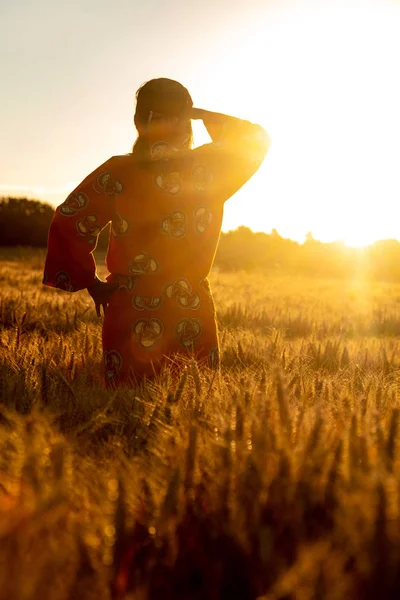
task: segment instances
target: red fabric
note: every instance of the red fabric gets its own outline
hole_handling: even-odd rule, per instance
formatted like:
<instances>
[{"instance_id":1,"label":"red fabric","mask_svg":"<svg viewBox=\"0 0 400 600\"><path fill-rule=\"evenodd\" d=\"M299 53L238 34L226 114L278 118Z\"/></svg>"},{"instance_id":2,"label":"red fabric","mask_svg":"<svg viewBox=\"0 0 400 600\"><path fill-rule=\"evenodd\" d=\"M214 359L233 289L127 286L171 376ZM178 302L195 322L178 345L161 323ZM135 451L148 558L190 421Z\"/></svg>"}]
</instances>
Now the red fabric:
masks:
<instances>
[{"instance_id":1,"label":"red fabric","mask_svg":"<svg viewBox=\"0 0 400 600\"><path fill-rule=\"evenodd\" d=\"M151 149L152 161L141 163L133 154L113 157L98 168L77 187L57 210L49 231L48 249L43 284L73 292L89 286L95 281L96 267L92 252L95 247L98 234L108 222L113 221L106 263L111 274L108 279L121 284L112 297L103 324L103 347L107 382L116 382L131 377L138 379L158 371L165 359L177 353L188 353L215 364L218 348L218 341L214 306L207 277L211 269L220 233L224 202L246 182L261 164L267 149L266 138L261 127L241 121L242 127L229 129L224 138L219 137L218 141L184 153L172 153L176 158L158 161L172 152L166 142L156 142Z\"/></svg>"}]
</instances>

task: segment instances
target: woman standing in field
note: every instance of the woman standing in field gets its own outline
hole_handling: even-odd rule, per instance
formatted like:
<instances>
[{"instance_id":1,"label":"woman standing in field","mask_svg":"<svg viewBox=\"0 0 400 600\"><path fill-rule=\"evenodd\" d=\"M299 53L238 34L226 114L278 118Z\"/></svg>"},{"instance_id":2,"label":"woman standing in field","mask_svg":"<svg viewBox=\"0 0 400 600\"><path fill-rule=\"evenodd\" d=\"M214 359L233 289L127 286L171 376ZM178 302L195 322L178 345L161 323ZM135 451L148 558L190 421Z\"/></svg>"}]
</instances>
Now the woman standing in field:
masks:
<instances>
[{"instance_id":1,"label":"woman standing in field","mask_svg":"<svg viewBox=\"0 0 400 600\"><path fill-rule=\"evenodd\" d=\"M130 154L112 157L90 174L57 209L49 231L48 247L43 284L72 292L87 288L95 303L98 316L102 305L104 311L103 344L106 380L114 384L126 381L138 381L159 371L166 358L178 354L189 354L212 367L218 365L218 343L215 310L208 280L219 238L224 204L258 169L268 150L268 136L260 126L233 117L194 108L189 92L179 82L162 78L149 81L138 90L135 117L138 137ZM112 225L106 263L110 274L105 282L98 280L93 253L99 232L111 221ZM213 142L193 149L191 119L202 120Z\"/></svg>"}]
</instances>

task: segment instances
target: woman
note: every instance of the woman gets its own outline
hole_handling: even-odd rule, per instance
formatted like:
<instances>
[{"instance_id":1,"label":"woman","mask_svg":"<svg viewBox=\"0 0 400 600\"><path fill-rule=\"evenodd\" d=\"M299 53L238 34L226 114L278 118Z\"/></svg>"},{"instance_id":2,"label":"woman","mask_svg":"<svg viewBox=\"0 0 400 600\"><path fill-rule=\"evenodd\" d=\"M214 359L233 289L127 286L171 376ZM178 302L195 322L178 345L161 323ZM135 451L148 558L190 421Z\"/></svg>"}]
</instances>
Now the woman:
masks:
<instances>
[{"instance_id":1,"label":"woman","mask_svg":"<svg viewBox=\"0 0 400 600\"><path fill-rule=\"evenodd\" d=\"M48 249L43 284L72 292L86 287L94 300L98 317L101 305L104 311L103 344L106 380L114 384L126 381L138 381L159 371L167 357L186 353L211 366L218 364L218 341L214 305L207 277L212 266L219 238L224 204L258 169L268 150L268 136L261 127L233 117L194 108L189 92L178 82L162 78L148 81L137 91L135 119L138 137L130 154L112 157L87 177L57 209L49 231ZM105 282L98 280L93 255L99 232L111 221L112 225L106 263L110 274ZM202 120L213 142L192 150L192 119Z\"/></svg>"}]
</instances>

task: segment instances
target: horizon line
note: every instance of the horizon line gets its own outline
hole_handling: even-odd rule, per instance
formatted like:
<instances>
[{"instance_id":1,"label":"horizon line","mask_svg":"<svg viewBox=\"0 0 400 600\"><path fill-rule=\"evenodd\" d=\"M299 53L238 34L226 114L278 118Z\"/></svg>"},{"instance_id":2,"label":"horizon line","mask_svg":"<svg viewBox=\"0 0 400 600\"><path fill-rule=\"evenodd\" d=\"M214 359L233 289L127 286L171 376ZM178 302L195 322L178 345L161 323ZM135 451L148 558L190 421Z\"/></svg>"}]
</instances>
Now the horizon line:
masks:
<instances>
[{"instance_id":1,"label":"horizon line","mask_svg":"<svg viewBox=\"0 0 400 600\"><path fill-rule=\"evenodd\" d=\"M38 202L49 205L56 210L58 204L53 201L40 198L33 195L35 189L39 194L50 195L58 195L65 194L65 199L74 188L74 184L65 185L64 187L46 188L42 186L4 185L0 183L0 200L8 198L23 199ZM313 241L328 245L333 244L343 245L348 248L361 249L367 248L373 245L381 242L394 241L400 244L400 238L389 237L385 238L380 238L365 244L352 244L344 241L344 239L339 237L329 241L320 240L310 229L302 235L302 242L298 237L296 238L280 234L277 227L271 227L270 231L262 230L255 230L249 225L242 223L233 228L228 228L222 227L220 232L225 233L233 232L243 227L255 234L260 233L267 235L274 235L274 231L282 239L289 240L301 245L307 242L307 237L311 235ZM11 195L18 191L29 193L27 194L19 194Z\"/></svg>"}]
</instances>

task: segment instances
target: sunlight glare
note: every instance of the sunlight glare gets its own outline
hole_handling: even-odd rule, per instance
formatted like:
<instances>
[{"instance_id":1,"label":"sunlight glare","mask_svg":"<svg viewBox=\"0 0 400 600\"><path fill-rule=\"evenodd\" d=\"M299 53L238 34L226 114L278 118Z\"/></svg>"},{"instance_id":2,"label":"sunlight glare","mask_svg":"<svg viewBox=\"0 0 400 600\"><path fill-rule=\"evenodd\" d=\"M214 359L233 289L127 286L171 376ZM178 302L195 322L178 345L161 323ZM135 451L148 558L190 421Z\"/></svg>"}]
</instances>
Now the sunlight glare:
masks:
<instances>
[{"instance_id":1,"label":"sunlight glare","mask_svg":"<svg viewBox=\"0 0 400 600\"><path fill-rule=\"evenodd\" d=\"M398 168L400 161L400 82L397 62L400 55L400 5L388 2L348 0L329 4L311 4L308 10L303 6L289 13L277 11L274 19L270 18L249 33L243 45L229 49L225 56L230 56L219 73L227 82L227 93L236 96L229 101L237 113L264 125L270 134L272 143L270 153L260 171L239 195L246 196L246 202L233 200L227 204L224 225L225 230L244 223L257 230L269 231L275 226L284 237L304 238L306 231L312 231L315 237L325 242L343 238L348 244L360 246L393 234L392 220L384 213L398 203L400 191ZM234 90L228 86L233 79L237 82ZM240 82L234 75L241 72Z\"/></svg>"}]
</instances>

